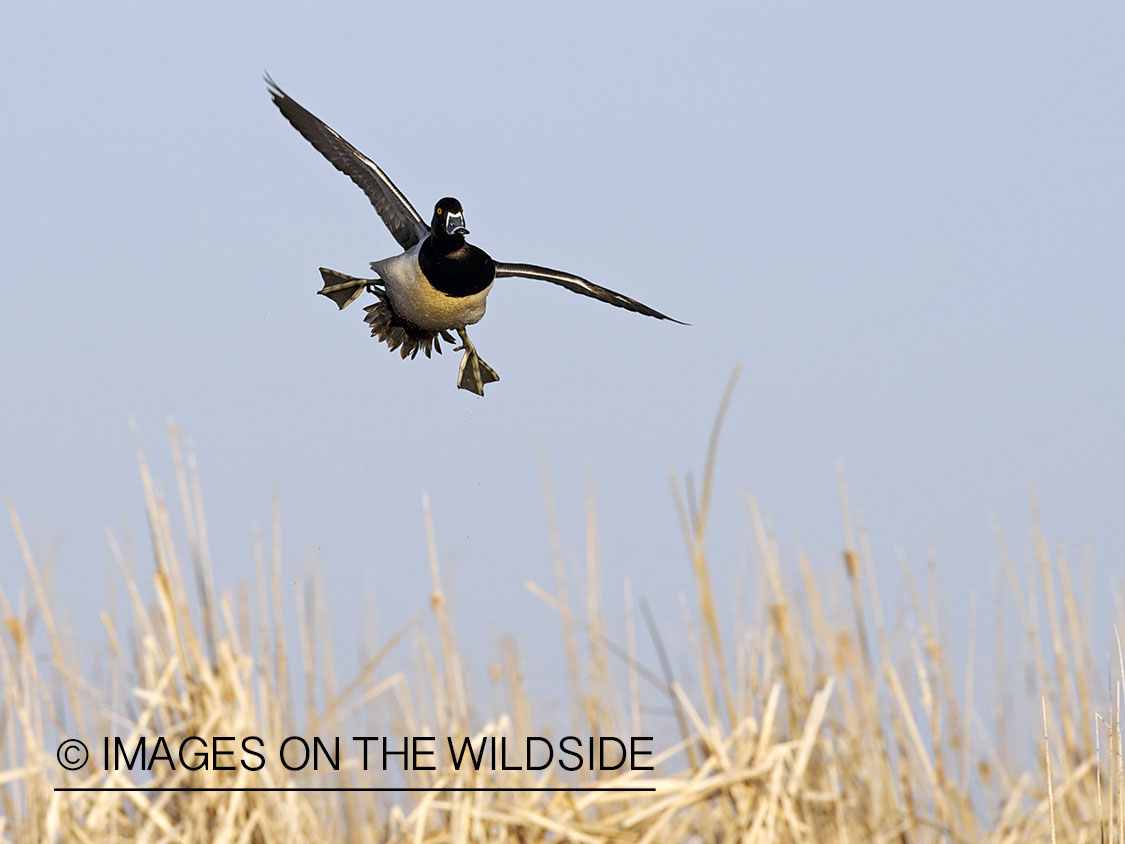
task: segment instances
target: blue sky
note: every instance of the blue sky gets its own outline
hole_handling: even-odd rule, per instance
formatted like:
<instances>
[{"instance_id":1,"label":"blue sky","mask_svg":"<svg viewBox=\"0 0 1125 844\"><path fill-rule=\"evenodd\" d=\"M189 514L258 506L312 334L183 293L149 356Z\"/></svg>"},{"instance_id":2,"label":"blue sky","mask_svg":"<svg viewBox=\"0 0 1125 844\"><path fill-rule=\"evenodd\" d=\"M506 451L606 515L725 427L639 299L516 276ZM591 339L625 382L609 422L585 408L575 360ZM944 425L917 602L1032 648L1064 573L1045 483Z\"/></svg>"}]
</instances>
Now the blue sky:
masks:
<instances>
[{"instance_id":1,"label":"blue sky","mask_svg":"<svg viewBox=\"0 0 1125 844\"><path fill-rule=\"evenodd\" d=\"M1125 293L1125 65L1120 4L572 4L359 4L306 10L295 4L7 5L0 14L5 291L0 316L0 487L16 506L38 551L56 550L55 593L79 633L95 627L111 561L103 531L146 537L130 417L165 489L175 492L163 425L169 414L191 435L201 471L219 585L252 578L251 528L268 523L272 484L280 483L286 570L295 579L322 564L335 635L349 658L373 620L384 636L425 602L429 591L420 498L432 496L439 548L466 648L486 654L499 634L514 633L527 653L559 654L554 623L522 584L552 580L540 482L541 454L554 478L568 565L582 570L586 488L596 489L607 605L618 606L625 578L679 631L679 594L694 595L666 476L700 470L713 413L734 365L744 366L720 452L710 550L725 591L753 564L745 494L755 493L792 568L797 547L837 578L842 537L836 471L843 464L888 587L899 582L898 548L919 572L932 549L955 631L969 589L989 596L997 578L993 517L1023 562L1029 545L1028 492L1037 492L1050 544L1091 566L1098 640L1109 644L1110 583L1121 571L1125 493ZM397 247L361 194L275 112L261 78L263 71L383 166L425 216L441 195L460 197L473 241L501 260L534 262L578 273L692 324L686 328L643 318L532 280L500 280L472 339L502 377L483 400L455 389L456 355L404 363L370 340L357 306L341 313L317 295L319 265L358 275ZM25 583L11 536L0 544L1 583L14 596Z\"/></svg>"}]
</instances>

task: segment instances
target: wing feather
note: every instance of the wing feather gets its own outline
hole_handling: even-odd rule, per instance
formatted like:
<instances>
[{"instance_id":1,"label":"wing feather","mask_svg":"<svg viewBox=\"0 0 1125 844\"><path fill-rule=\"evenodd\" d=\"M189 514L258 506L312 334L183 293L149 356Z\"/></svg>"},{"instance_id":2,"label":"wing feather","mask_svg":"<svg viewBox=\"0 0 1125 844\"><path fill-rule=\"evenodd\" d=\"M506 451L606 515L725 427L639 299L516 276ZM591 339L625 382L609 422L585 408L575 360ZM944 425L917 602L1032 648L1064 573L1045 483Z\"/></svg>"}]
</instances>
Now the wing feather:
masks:
<instances>
[{"instance_id":1,"label":"wing feather","mask_svg":"<svg viewBox=\"0 0 1125 844\"><path fill-rule=\"evenodd\" d=\"M326 124L286 94L267 74L266 79L273 102L292 126L331 163L362 189L391 233L404 249L408 249L425 237L430 228L404 195L376 163L367 157Z\"/></svg>"},{"instance_id":2,"label":"wing feather","mask_svg":"<svg viewBox=\"0 0 1125 844\"><path fill-rule=\"evenodd\" d=\"M575 275L561 271L529 264L496 262L496 277L508 277L517 276L547 281L561 286L567 289L634 312L659 319L672 321L683 325L687 324L666 315L638 301Z\"/></svg>"}]
</instances>

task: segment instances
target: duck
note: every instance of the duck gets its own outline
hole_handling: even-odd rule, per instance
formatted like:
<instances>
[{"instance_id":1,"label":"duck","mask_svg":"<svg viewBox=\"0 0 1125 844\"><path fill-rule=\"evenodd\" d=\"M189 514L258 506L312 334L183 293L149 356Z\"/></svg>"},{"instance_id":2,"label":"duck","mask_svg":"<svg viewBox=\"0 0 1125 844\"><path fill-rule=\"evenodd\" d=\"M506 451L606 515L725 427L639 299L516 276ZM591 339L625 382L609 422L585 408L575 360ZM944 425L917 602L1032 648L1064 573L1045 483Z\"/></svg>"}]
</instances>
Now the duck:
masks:
<instances>
[{"instance_id":1,"label":"duck","mask_svg":"<svg viewBox=\"0 0 1125 844\"><path fill-rule=\"evenodd\" d=\"M484 250L467 242L464 209L458 198L446 196L436 202L428 225L400 189L376 163L286 93L266 74L265 79L272 101L284 117L310 144L363 191L403 252L371 263L375 279L354 276L320 267L323 287L318 291L343 310L368 291L377 301L364 308L371 335L405 359L441 351L441 340L454 345L453 331L460 341L452 351L463 351L457 374L457 387L483 397L486 384L499 381L499 374L480 357L466 330L485 316L487 298L497 278L518 277L549 282L569 290L648 317L687 325L638 301L573 274L533 264L494 261Z\"/></svg>"}]
</instances>

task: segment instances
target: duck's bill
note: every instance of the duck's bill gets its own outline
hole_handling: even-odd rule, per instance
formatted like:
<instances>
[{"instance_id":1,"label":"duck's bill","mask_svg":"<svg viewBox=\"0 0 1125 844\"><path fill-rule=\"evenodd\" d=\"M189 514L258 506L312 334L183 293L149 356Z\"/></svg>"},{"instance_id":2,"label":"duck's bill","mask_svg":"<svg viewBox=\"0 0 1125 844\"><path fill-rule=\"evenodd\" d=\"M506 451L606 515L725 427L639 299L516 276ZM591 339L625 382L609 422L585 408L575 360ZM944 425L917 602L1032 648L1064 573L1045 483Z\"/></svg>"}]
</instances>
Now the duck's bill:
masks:
<instances>
[{"instance_id":1,"label":"duck's bill","mask_svg":"<svg viewBox=\"0 0 1125 844\"><path fill-rule=\"evenodd\" d=\"M465 226L464 216L463 213L449 213L446 218L445 225L446 233L450 235L468 234L469 230Z\"/></svg>"}]
</instances>

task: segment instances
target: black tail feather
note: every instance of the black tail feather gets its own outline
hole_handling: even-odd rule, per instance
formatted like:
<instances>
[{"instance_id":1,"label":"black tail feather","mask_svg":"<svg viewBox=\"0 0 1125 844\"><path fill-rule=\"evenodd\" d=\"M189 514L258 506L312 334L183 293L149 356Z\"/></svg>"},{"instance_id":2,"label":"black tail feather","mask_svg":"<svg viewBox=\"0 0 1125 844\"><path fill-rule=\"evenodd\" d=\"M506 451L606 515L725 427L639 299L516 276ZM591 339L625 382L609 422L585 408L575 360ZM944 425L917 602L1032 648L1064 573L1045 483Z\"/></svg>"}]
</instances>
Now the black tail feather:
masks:
<instances>
[{"instance_id":1,"label":"black tail feather","mask_svg":"<svg viewBox=\"0 0 1125 844\"><path fill-rule=\"evenodd\" d=\"M448 343L453 344L453 337L445 330L434 331L420 328L400 318L391 308L385 290L373 286L372 291L380 300L364 309L366 314L365 321L371 328L371 335L381 341L386 343L390 351L399 351L401 357L414 359L421 350L428 358L435 349L440 354L442 350L439 339L443 339Z\"/></svg>"}]
</instances>

